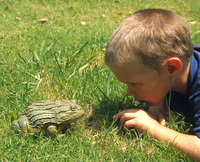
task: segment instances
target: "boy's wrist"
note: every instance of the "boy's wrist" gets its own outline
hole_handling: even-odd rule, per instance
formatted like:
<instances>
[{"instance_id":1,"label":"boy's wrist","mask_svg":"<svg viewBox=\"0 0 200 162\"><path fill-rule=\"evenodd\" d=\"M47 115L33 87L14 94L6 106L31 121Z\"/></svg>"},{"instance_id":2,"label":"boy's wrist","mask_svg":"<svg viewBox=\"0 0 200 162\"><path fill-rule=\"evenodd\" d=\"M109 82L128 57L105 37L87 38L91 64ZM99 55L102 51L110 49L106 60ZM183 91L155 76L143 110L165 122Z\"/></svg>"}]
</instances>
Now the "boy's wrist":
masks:
<instances>
[{"instance_id":1,"label":"boy's wrist","mask_svg":"<svg viewBox=\"0 0 200 162\"><path fill-rule=\"evenodd\" d=\"M158 131L159 130L161 130L163 126L159 123L156 121L155 120L155 124L151 125L148 131L149 135L153 137L155 137L159 134Z\"/></svg>"}]
</instances>

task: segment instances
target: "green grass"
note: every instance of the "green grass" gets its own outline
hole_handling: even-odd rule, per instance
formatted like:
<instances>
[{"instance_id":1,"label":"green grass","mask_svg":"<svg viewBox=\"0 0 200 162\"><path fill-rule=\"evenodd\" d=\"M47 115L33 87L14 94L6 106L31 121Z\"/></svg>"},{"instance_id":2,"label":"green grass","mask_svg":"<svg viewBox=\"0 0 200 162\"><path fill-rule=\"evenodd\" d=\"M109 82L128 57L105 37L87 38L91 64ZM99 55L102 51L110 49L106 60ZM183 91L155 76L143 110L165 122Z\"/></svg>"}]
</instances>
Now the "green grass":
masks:
<instances>
[{"instance_id":1,"label":"green grass","mask_svg":"<svg viewBox=\"0 0 200 162\"><path fill-rule=\"evenodd\" d=\"M126 86L118 82L113 75L105 65L103 61L105 50L105 46L112 33L122 21L130 14L140 9L149 8L162 8L172 10L176 12L186 20L190 26L193 43L200 43L199 33L200 13L198 0L168 0L164 1L154 0L138 0L134 1L122 0L100 0L96 1L88 0L79 0L75 1L61 0L37 0L33 1L27 0L0 0L0 80L0 161L54 161L58 160L65 161L188 161L188 158L180 153L172 147L168 147L147 136L142 137L133 131L126 133L122 130L118 122L112 120L113 115L123 109L130 108L137 104L132 98L126 96ZM78 121L69 128L62 137L57 138L40 136L36 138L28 135L27 136L14 134L10 129L11 122L14 114L18 115L26 106L34 102L49 99L75 99L87 110L87 115ZM172 127L179 131L184 132L185 123L178 119L174 118L177 122ZM49 18L47 22L43 23L36 21L44 17ZM86 24L84 25L80 24L83 20Z\"/></svg>"}]
</instances>

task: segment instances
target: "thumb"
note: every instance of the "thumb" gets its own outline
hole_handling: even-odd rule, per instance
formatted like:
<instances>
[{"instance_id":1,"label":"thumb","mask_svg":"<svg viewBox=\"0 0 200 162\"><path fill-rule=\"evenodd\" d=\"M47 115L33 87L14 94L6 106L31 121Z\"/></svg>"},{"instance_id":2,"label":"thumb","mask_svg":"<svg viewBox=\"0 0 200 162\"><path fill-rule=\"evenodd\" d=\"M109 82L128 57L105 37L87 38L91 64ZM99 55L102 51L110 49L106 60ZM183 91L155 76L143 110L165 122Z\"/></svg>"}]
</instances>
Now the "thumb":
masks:
<instances>
[{"instance_id":1,"label":"thumb","mask_svg":"<svg viewBox=\"0 0 200 162\"><path fill-rule=\"evenodd\" d=\"M162 115L159 115L158 118L159 122L162 126L166 126L166 116Z\"/></svg>"}]
</instances>

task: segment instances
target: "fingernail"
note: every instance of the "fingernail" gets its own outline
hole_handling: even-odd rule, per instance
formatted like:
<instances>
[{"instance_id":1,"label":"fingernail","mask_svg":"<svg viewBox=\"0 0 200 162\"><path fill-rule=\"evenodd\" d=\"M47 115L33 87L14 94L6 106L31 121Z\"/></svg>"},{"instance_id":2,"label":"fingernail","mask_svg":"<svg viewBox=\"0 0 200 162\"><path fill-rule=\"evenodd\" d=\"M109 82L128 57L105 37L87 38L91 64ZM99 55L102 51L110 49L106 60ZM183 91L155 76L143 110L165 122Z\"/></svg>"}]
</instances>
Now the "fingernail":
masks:
<instances>
[{"instance_id":1,"label":"fingernail","mask_svg":"<svg viewBox=\"0 0 200 162\"><path fill-rule=\"evenodd\" d=\"M166 125L166 121L165 120L161 120L161 125L165 126Z\"/></svg>"}]
</instances>

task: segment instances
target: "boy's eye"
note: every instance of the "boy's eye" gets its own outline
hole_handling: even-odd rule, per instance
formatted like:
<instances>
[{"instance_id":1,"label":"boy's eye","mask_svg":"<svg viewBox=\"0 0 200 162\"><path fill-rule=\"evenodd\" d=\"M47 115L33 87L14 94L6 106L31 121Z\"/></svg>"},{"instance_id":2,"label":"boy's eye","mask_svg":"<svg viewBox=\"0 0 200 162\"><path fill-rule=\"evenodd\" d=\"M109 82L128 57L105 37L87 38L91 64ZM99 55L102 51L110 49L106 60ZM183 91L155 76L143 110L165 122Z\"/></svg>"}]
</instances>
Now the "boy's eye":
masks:
<instances>
[{"instance_id":1,"label":"boy's eye","mask_svg":"<svg viewBox=\"0 0 200 162\"><path fill-rule=\"evenodd\" d=\"M143 84L141 83L131 83L127 85L134 86L141 86Z\"/></svg>"},{"instance_id":2,"label":"boy's eye","mask_svg":"<svg viewBox=\"0 0 200 162\"><path fill-rule=\"evenodd\" d=\"M140 84L142 83L125 83L130 86L135 86Z\"/></svg>"},{"instance_id":3,"label":"boy's eye","mask_svg":"<svg viewBox=\"0 0 200 162\"><path fill-rule=\"evenodd\" d=\"M138 83L129 83L134 86Z\"/></svg>"}]
</instances>

